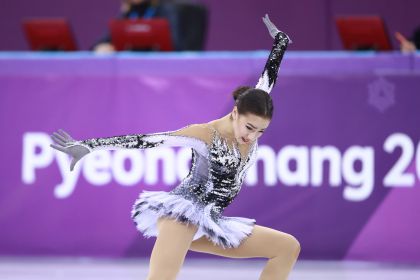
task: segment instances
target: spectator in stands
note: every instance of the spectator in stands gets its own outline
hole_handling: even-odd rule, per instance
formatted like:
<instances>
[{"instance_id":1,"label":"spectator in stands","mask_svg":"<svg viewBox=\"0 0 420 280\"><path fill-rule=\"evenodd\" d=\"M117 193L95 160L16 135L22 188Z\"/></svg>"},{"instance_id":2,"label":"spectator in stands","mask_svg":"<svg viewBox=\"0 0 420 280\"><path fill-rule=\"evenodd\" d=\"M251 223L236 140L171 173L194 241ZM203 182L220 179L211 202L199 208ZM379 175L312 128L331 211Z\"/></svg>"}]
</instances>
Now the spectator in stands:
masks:
<instances>
[{"instance_id":1,"label":"spectator in stands","mask_svg":"<svg viewBox=\"0 0 420 280\"><path fill-rule=\"evenodd\" d=\"M119 18L126 19L136 19L141 18L146 19L155 17L158 13L159 0L123 0L121 4L121 13ZM108 32L104 37L99 40L93 47L93 51L100 53L110 53L115 51L115 49L111 42L111 37Z\"/></svg>"},{"instance_id":2,"label":"spectator in stands","mask_svg":"<svg viewBox=\"0 0 420 280\"><path fill-rule=\"evenodd\" d=\"M207 26L207 21L208 15L206 6L191 0L176 1L172 0L123 0L121 9L120 19L135 19L140 18L144 19L157 18L164 18L169 22L173 46L175 51L192 51L203 50L205 41ZM115 48L111 43L111 37L108 33L91 48L97 52L114 52Z\"/></svg>"}]
</instances>

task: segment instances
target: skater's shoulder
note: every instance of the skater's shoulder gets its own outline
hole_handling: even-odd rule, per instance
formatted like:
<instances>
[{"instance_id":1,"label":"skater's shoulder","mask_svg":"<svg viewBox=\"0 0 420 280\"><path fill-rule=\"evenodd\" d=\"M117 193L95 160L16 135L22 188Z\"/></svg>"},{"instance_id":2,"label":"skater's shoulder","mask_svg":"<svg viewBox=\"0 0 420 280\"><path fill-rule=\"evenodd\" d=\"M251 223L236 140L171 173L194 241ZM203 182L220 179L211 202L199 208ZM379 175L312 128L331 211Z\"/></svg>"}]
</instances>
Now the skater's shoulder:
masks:
<instances>
[{"instance_id":1,"label":"skater's shoulder","mask_svg":"<svg viewBox=\"0 0 420 280\"><path fill-rule=\"evenodd\" d=\"M184 136L196 138L208 144L211 143L212 137L212 127L207 123L200 123L198 124L191 124L175 132L174 134Z\"/></svg>"}]
</instances>

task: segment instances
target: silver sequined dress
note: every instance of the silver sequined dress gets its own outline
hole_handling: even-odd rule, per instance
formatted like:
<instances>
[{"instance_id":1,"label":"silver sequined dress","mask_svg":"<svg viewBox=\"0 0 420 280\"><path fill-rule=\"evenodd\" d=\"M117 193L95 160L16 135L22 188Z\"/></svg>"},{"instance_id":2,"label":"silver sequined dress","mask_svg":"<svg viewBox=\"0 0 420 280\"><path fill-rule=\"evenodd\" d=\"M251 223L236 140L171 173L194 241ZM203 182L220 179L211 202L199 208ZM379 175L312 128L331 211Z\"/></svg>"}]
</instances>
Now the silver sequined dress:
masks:
<instances>
[{"instance_id":1,"label":"silver sequined dress","mask_svg":"<svg viewBox=\"0 0 420 280\"><path fill-rule=\"evenodd\" d=\"M192 224L199 228L193 240L205 236L215 244L225 248L233 248L238 247L242 240L250 234L255 223L255 219L223 216L223 211L233 200L239 192L247 170L256 160L258 142L251 143L248 154L242 156L237 145L230 146L217 130L209 126L211 135L211 142L207 143L197 138L188 136L174 135L176 131L151 134L139 134L101 138L96 138L76 142L86 147L91 151L103 148L121 148L144 149L165 146L190 147L192 151L192 163L189 173L178 186L169 192L161 191L143 191L135 203L132 210L132 217L137 227L146 237L157 236L157 220L161 217L171 217L183 223ZM280 63L290 38L280 31L276 37L271 52L256 88L270 92L275 83Z\"/></svg>"}]
</instances>

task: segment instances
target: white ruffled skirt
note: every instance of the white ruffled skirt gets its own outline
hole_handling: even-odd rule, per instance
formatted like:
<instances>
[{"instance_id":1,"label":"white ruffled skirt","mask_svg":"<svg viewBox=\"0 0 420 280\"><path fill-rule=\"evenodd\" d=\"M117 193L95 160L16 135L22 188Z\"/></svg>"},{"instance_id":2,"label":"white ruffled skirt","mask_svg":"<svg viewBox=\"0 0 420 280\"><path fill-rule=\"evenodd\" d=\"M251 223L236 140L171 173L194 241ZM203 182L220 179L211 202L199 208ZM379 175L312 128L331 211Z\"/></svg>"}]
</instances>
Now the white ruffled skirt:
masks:
<instances>
[{"instance_id":1,"label":"white ruffled skirt","mask_svg":"<svg viewBox=\"0 0 420 280\"><path fill-rule=\"evenodd\" d=\"M211 216L211 211L215 204L203 205L192 201L180 195L162 191L143 191L135 203L132 210L132 217L138 230L146 237L156 237L158 233L157 222L160 217L167 217L172 218L182 223L196 225L198 229L193 239L196 240L201 237L205 236L216 245L226 248L237 248L245 238L250 235L255 224L255 220L246 218L221 216L215 219Z\"/></svg>"}]
</instances>

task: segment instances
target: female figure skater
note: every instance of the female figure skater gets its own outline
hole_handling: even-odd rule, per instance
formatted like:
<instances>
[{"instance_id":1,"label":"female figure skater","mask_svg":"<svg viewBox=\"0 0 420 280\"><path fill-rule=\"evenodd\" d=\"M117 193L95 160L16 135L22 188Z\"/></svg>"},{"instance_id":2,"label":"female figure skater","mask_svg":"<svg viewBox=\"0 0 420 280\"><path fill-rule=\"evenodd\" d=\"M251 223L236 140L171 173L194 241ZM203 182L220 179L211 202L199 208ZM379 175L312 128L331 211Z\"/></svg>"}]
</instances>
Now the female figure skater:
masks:
<instances>
[{"instance_id":1,"label":"female figure skater","mask_svg":"<svg viewBox=\"0 0 420 280\"><path fill-rule=\"evenodd\" d=\"M72 159L70 170L85 155L99 148L116 148L143 149L164 146L183 146L192 148L192 166L186 178L170 192L158 191L143 191L132 208L132 217L138 228L146 237L157 236L151 255L148 280L157 280L175 279L188 250L235 258L263 257L269 259L259 279L286 279L296 261L300 251L300 244L292 235L255 224L255 220L244 218L223 216L223 211L232 201L238 193L248 168L254 163L257 153L257 140L268 126L272 118L273 106L269 93L275 84L280 63L290 40L286 34L278 30L266 15L263 20L275 41L263 72L256 87L240 87L234 93L235 105L231 113L219 119L202 124L194 124L175 131L151 134L138 134L76 141L64 131L60 130L52 135L52 139L57 143L51 147L70 155Z\"/></svg>"}]
</instances>

